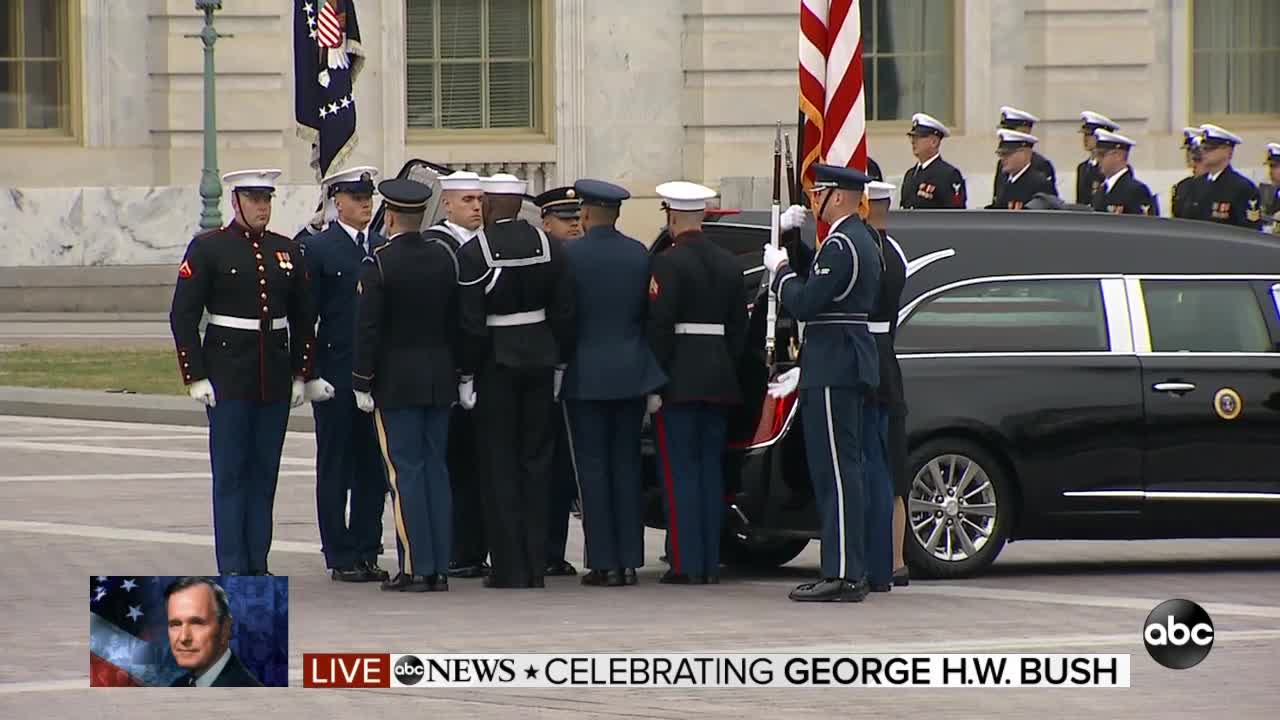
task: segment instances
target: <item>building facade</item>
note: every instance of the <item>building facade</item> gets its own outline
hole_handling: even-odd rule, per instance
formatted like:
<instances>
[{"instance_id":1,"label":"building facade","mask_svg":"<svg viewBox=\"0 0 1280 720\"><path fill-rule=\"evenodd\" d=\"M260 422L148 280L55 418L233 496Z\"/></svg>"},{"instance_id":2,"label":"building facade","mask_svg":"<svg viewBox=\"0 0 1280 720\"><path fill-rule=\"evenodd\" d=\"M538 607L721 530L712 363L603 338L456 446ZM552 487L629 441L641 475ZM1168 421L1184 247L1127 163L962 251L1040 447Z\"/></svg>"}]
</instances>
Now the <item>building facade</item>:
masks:
<instances>
[{"instance_id":1,"label":"building facade","mask_svg":"<svg viewBox=\"0 0 1280 720\"><path fill-rule=\"evenodd\" d=\"M359 141L345 165L373 164L392 174L413 157L484 172L507 171L528 177L537 189L588 175L618 181L637 197L624 208L623 227L648 238L661 222L653 186L681 177L723 188L725 206L765 202L754 179L768 174L775 124L781 120L795 138L799 0L356 0L366 60L355 89ZM1260 180L1265 142L1280 140L1280 3L1263 0L862 0L870 152L892 180L913 163L904 134L913 111L928 111L954 128L943 153L969 177L971 208L990 198L998 108L1006 103L1037 113L1041 150L1058 165L1060 191L1073 200L1074 167L1084 157L1076 129L1082 108L1107 114L1139 143L1132 162L1167 208L1169 187L1184 174L1180 129L1212 120L1244 136L1236 167ZM191 0L0 0L0 267L165 266L166 282L197 224L203 114L201 22ZM220 170L276 166L285 170L273 228L291 234L310 216L318 198L308 145L297 137L293 115L292 8L291 0L224 0L217 22L217 109Z\"/></svg>"}]
</instances>

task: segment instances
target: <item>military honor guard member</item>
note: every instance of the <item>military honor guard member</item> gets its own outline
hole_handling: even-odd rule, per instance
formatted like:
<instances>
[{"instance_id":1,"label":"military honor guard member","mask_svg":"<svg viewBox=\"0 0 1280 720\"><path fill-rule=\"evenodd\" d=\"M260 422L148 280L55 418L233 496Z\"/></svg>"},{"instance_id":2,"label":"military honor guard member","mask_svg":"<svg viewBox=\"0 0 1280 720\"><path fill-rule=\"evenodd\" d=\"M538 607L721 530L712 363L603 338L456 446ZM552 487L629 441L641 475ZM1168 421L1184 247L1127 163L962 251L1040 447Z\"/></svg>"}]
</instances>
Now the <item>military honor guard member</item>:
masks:
<instances>
[{"instance_id":1,"label":"military honor guard member","mask_svg":"<svg viewBox=\"0 0 1280 720\"><path fill-rule=\"evenodd\" d=\"M1113 132L1119 129L1118 125L1105 116L1095 112L1086 110L1080 113L1082 145L1088 156L1077 166L1076 179L1076 203L1080 205L1092 205L1094 195L1105 179L1098 167L1098 161L1095 155L1096 138L1094 132L1099 129Z\"/></svg>"},{"instance_id":2,"label":"military honor guard member","mask_svg":"<svg viewBox=\"0 0 1280 720\"><path fill-rule=\"evenodd\" d=\"M650 275L650 255L643 244L615 229L622 202L631 195L617 184L582 178L571 188L581 200L584 237L567 244L567 254L577 301L577 345L567 367L561 395L566 428L580 492L587 572L581 583L592 586L623 586L637 583L636 569L642 566L644 529L640 445L647 396L667 382L649 345L645 325Z\"/></svg>"},{"instance_id":3,"label":"military honor guard member","mask_svg":"<svg viewBox=\"0 0 1280 720\"><path fill-rule=\"evenodd\" d=\"M1280 234L1280 143L1268 143L1267 148L1267 154L1265 162L1269 172L1269 182L1260 186L1260 195L1264 225L1264 229L1276 234Z\"/></svg>"},{"instance_id":4,"label":"military honor guard member","mask_svg":"<svg viewBox=\"0 0 1280 720\"><path fill-rule=\"evenodd\" d=\"M485 227L460 250L464 380L474 375L474 384L464 381L464 398L474 398L486 481L486 525L490 530L492 571L484 583L495 588L544 587L549 489L554 447L553 412L566 360L574 345L575 329L573 287L562 245L539 229L518 218L527 183L507 173L483 179Z\"/></svg>"},{"instance_id":5,"label":"military honor guard member","mask_svg":"<svg viewBox=\"0 0 1280 720\"><path fill-rule=\"evenodd\" d=\"M479 446L472 405L460 403L451 410L447 457L453 505L453 549L448 574L456 578L479 578L488 573L489 543L483 508L483 480L480 453L489 451ZM456 254L479 233L483 217L482 208L484 195L479 174L467 171L458 171L439 178L444 219L423 231L423 237L441 240Z\"/></svg>"},{"instance_id":6,"label":"military honor guard member","mask_svg":"<svg viewBox=\"0 0 1280 720\"><path fill-rule=\"evenodd\" d=\"M705 237L702 230L707 200L716 195L711 189L691 182L675 181L657 186L667 218L667 229L674 243L654 258L648 287L649 305L647 332L651 347L668 380L660 395L650 395L647 410L652 414L658 450L657 467L666 505L666 518L670 541L670 568L659 581L668 584L717 584L720 579L720 541L724 513L722 456L727 442L728 409L742 402L738 371L747 336L747 314L742 298L742 273L734 256Z\"/></svg>"},{"instance_id":7,"label":"military honor guard member","mask_svg":"<svg viewBox=\"0 0 1280 720\"><path fill-rule=\"evenodd\" d=\"M358 409L372 413L393 502L399 573L381 585L384 591L414 592L447 591L452 538L451 494L446 461L450 408L458 398L458 377L455 353L459 329L457 260L445 241L419 233L432 188L410 179L385 180L377 187L384 200L388 242L378 248L366 262L356 291L359 295L352 383Z\"/></svg>"},{"instance_id":8,"label":"military honor guard member","mask_svg":"<svg viewBox=\"0 0 1280 720\"><path fill-rule=\"evenodd\" d=\"M578 493L573 461L562 403L558 401L553 407L552 423L555 439L550 486L546 568L544 576L577 576L577 570L565 557L572 504ZM581 221L582 205L580 197L574 187L566 186L547 190L533 200L540 208L543 231L568 249L570 243L584 235Z\"/></svg>"},{"instance_id":9,"label":"military honor guard member","mask_svg":"<svg viewBox=\"0 0 1280 720\"><path fill-rule=\"evenodd\" d=\"M907 260L901 246L886 232L893 185L873 181L865 187L869 200L868 224L877 243L881 264L880 292L869 318L869 328L874 338L878 354L879 384L877 394L864 405L862 439L865 467L865 516L867 565L870 589L874 592L888 592L893 585L907 585L909 580L902 553L905 528L906 466L907 458L905 424L906 405L901 372L894 345L902 291L906 281Z\"/></svg>"},{"instance_id":10,"label":"military honor guard member","mask_svg":"<svg viewBox=\"0 0 1280 720\"><path fill-rule=\"evenodd\" d=\"M192 240L179 267L170 318L181 374L192 398L208 407L212 473L215 546L219 575L268 575L268 554L271 543L274 499L289 410L305 401L306 381L312 379L314 360L314 318L304 260L291 246L291 239L267 230L272 210L272 198L280 169L233 172L224 175L235 217L227 226L201 233ZM205 309L210 313L203 343L198 329Z\"/></svg>"},{"instance_id":11,"label":"military honor guard member","mask_svg":"<svg viewBox=\"0 0 1280 720\"><path fill-rule=\"evenodd\" d=\"M999 141L996 153L1000 158L1000 165L1005 175L1005 181L987 209L998 209L1021 210L1038 194L1057 195L1051 180L1033 167L1033 149L1038 140L1035 136L1014 130L999 130L997 134Z\"/></svg>"},{"instance_id":12,"label":"military honor guard member","mask_svg":"<svg viewBox=\"0 0 1280 720\"><path fill-rule=\"evenodd\" d=\"M1003 106L1001 110L1001 117L997 130L1012 130L1029 136L1034 125L1040 119L1030 113L1013 107ZM1056 183L1056 172L1052 163L1042 155L1032 149L1030 167L1045 177L1049 188L1048 194L1058 195ZM1003 167L1003 163L998 162L993 183L993 198L999 197L1011 174Z\"/></svg>"},{"instance_id":13,"label":"military honor guard member","mask_svg":"<svg viewBox=\"0 0 1280 720\"><path fill-rule=\"evenodd\" d=\"M357 167L328 176L322 182L338 215L326 230L302 239L318 323L315 367L317 379L308 384L307 400L312 401L317 449L316 503L322 549L332 580L346 582L369 582L389 579L388 573L376 564L382 537L382 518L387 487L373 418L357 409L352 391L352 368L355 340L357 287L365 260L386 242L384 238L369 229L376 167Z\"/></svg>"},{"instance_id":14,"label":"military honor guard member","mask_svg":"<svg viewBox=\"0 0 1280 720\"><path fill-rule=\"evenodd\" d=\"M1094 211L1118 214L1138 214L1159 216L1158 202L1147 185L1137 179L1129 162L1129 154L1135 142L1127 137L1110 131L1099 129L1096 133L1096 146L1095 153L1098 159L1098 166L1104 178L1091 203Z\"/></svg>"},{"instance_id":15,"label":"military honor guard member","mask_svg":"<svg viewBox=\"0 0 1280 720\"><path fill-rule=\"evenodd\" d=\"M1194 218L1199 216L1200 194L1203 188L1196 181L1204 172L1201 130L1197 127L1183 127L1183 146L1185 154L1185 162L1192 174L1184 178L1174 185L1171 190L1171 212L1175 218Z\"/></svg>"},{"instance_id":16,"label":"military honor guard member","mask_svg":"<svg viewBox=\"0 0 1280 720\"><path fill-rule=\"evenodd\" d=\"M912 152L918 163L904 173L899 207L911 209L964 209L967 204L967 192L965 179L959 170L941 158L940 147L943 139L949 136L950 131L943 123L925 113L917 113L912 116L912 125L907 134L910 138Z\"/></svg>"},{"instance_id":17,"label":"military honor guard member","mask_svg":"<svg viewBox=\"0 0 1280 720\"><path fill-rule=\"evenodd\" d=\"M1200 125L1201 132L1202 162L1206 173L1194 183L1200 202L1195 218L1257 230L1261 228L1262 210L1258 187L1253 182L1233 168L1231 164L1236 146L1243 142L1240 137L1214 124Z\"/></svg>"},{"instance_id":18,"label":"military honor guard member","mask_svg":"<svg viewBox=\"0 0 1280 720\"><path fill-rule=\"evenodd\" d=\"M856 214L870 177L855 169L817 163L811 199L817 218L830 224L831 231L821 243L807 279L802 279L790 267L786 250L765 244L763 262L772 275L771 284L785 310L806 325L798 369L784 374L769 392L783 395L798 386L806 452L821 524L821 581L799 585L789 596L796 601L861 602L868 593L862 428L864 405L879 386L879 359L869 323L881 291L881 258L874 235Z\"/></svg>"}]
</instances>

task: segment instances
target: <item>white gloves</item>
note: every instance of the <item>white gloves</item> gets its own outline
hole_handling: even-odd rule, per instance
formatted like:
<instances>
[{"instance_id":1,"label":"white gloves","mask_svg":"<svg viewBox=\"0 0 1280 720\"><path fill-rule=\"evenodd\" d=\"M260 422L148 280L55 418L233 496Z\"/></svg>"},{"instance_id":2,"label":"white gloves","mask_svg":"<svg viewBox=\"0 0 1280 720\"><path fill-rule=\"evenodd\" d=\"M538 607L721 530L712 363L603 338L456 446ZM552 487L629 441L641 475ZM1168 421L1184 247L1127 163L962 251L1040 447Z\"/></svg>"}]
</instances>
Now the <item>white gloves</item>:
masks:
<instances>
[{"instance_id":1,"label":"white gloves","mask_svg":"<svg viewBox=\"0 0 1280 720\"><path fill-rule=\"evenodd\" d=\"M211 383L208 379L203 379L192 383L189 387L189 393L191 398L210 408L216 407L215 391Z\"/></svg>"},{"instance_id":2,"label":"white gloves","mask_svg":"<svg viewBox=\"0 0 1280 720\"><path fill-rule=\"evenodd\" d=\"M768 390L769 396L776 398L781 398L791 394L797 389L800 377L800 368L796 367L781 374L774 381L769 383Z\"/></svg>"},{"instance_id":3,"label":"white gloves","mask_svg":"<svg viewBox=\"0 0 1280 720\"><path fill-rule=\"evenodd\" d=\"M355 397L357 408L361 411L367 413L373 412L375 406L374 399L371 393L359 391L353 391Z\"/></svg>"},{"instance_id":4,"label":"white gloves","mask_svg":"<svg viewBox=\"0 0 1280 720\"><path fill-rule=\"evenodd\" d=\"M459 404L464 410L470 410L475 407L477 400L477 394L474 388L474 379L470 377L466 377L458 384Z\"/></svg>"},{"instance_id":5,"label":"white gloves","mask_svg":"<svg viewBox=\"0 0 1280 720\"><path fill-rule=\"evenodd\" d=\"M660 395L654 394L647 395L646 408L647 414L652 415L656 414L662 406L662 399Z\"/></svg>"},{"instance_id":6,"label":"white gloves","mask_svg":"<svg viewBox=\"0 0 1280 720\"><path fill-rule=\"evenodd\" d=\"M302 404L306 395L306 389L304 381L300 378L294 378L291 390L291 398L290 402L291 408L297 408Z\"/></svg>"},{"instance_id":7,"label":"white gloves","mask_svg":"<svg viewBox=\"0 0 1280 720\"><path fill-rule=\"evenodd\" d=\"M335 395L335 388L327 381L322 378L319 378L309 381L305 385L305 400L312 402L323 402L332 399Z\"/></svg>"},{"instance_id":8,"label":"white gloves","mask_svg":"<svg viewBox=\"0 0 1280 720\"><path fill-rule=\"evenodd\" d=\"M783 233L803 226L807 217L807 212L805 208L799 205L792 205L780 214L780 228Z\"/></svg>"},{"instance_id":9,"label":"white gloves","mask_svg":"<svg viewBox=\"0 0 1280 720\"><path fill-rule=\"evenodd\" d=\"M563 377L565 373L565 369L563 368L557 367L554 372L553 393L554 400L559 400L562 386Z\"/></svg>"},{"instance_id":10,"label":"white gloves","mask_svg":"<svg viewBox=\"0 0 1280 720\"><path fill-rule=\"evenodd\" d=\"M763 264L772 273L776 273L779 267L789 261L789 256L787 251L783 248L779 247L775 247L770 243L765 243L764 248Z\"/></svg>"}]
</instances>

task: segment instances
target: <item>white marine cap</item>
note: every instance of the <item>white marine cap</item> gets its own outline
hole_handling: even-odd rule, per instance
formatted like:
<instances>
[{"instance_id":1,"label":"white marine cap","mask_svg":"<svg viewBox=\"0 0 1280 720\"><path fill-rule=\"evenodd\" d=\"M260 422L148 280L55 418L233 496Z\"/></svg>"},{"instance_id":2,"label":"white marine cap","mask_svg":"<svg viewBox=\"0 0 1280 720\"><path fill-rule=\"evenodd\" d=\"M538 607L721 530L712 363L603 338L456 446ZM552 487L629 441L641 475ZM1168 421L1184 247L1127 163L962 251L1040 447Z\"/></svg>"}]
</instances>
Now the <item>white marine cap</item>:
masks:
<instances>
[{"instance_id":1,"label":"white marine cap","mask_svg":"<svg viewBox=\"0 0 1280 720\"><path fill-rule=\"evenodd\" d=\"M1080 113L1080 117L1082 122L1082 130L1090 130L1094 128L1101 128L1113 131L1119 128L1118 124L1102 114L1093 111L1085 110Z\"/></svg>"},{"instance_id":2,"label":"white marine cap","mask_svg":"<svg viewBox=\"0 0 1280 720\"><path fill-rule=\"evenodd\" d=\"M1135 141L1123 135L1100 128L1097 128L1093 134L1098 144L1118 147L1123 146L1131 148L1136 145Z\"/></svg>"},{"instance_id":3,"label":"white marine cap","mask_svg":"<svg viewBox=\"0 0 1280 720\"><path fill-rule=\"evenodd\" d=\"M1038 138L1028 133L1006 129L1000 129L996 132L1001 145L1033 145L1038 143Z\"/></svg>"},{"instance_id":4,"label":"white marine cap","mask_svg":"<svg viewBox=\"0 0 1280 720\"><path fill-rule=\"evenodd\" d=\"M330 194L340 191L359 192L374 194L378 173L377 168L372 166L360 166L334 173L324 178L321 182L322 187L327 188Z\"/></svg>"},{"instance_id":5,"label":"white marine cap","mask_svg":"<svg viewBox=\"0 0 1280 720\"><path fill-rule=\"evenodd\" d=\"M869 201L875 201L890 200L895 189L895 186L889 183L881 181L871 181L865 185L867 196Z\"/></svg>"},{"instance_id":6,"label":"white marine cap","mask_svg":"<svg viewBox=\"0 0 1280 720\"><path fill-rule=\"evenodd\" d=\"M1010 106L1002 106L1000 110L1001 114L1001 123L1024 124L1033 124L1040 121L1038 117L1026 111Z\"/></svg>"},{"instance_id":7,"label":"white marine cap","mask_svg":"<svg viewBox=\"0 0 1280 720\"><path fill-rule=\"evenodd\" d=\"M252 170L236 171L227 173L222 176L222 181L231 187L232 191L241 190L257 190L274 191L276 187L276 179L284 172L279 169L256 169Z\"/></svg>"},{"instance_id":8,"label":"white marine cap","mask_svg":"<svg viewBox=\"0 0 1280 720\"><path fill-rule=\"evenodd\" d=\"M442 191L468 190L473 191L483 191L483 179L476 173L468 171L456 171L448 175L438 177Z\"/></svg>"},{"instance_id":9,"label":"white marine cap","mask_svg":"<svg viewBox=\"0 0 1280 720\"><path fill-rule=\"evenodd\" d=\"M950 135L950 131L942 122L927 114L923 113L914 113L911 119L912 127L907 134L912 135L919 134L919 128L924 128L928 131L933 131L942 136L946 137Z\"/></svg>"},{"instance_id":10,"label":"white marine cap","mask_svg":"<svg viewBox=\"0 0 1280 720\"><path fill-rule=\"evenodd\" d=\"M706 209L706 201L718 195L715 191L702 185L685 181L673 181L658 185L655 189L658 195L664 199L664 205L666 209L678 211L700 211Z\"/></svg>"},{"instance_id":11,"label":"white marine cap","mask_svg":"<svg viewBox=\"0 0 1280 720\"><path fill-rule=\"evenodd\" d=\"M527 193L527 182L507 173L499 173L492 176L481 178L481 187L486 194L495 195L515 195L522 196Z\"/></svg>"},{"instance_id":12,"label":"white marine cap","mask_svg":"<svg viewBox=\"0 0 1280 720\"><path fill-rule=\"evenodd\" d=\"M1206 123L1200 126L1201 134L1204 142L1222 144L1238 145L1243 143L1243 139L1227 130L1215 124Z\"/></svg>"}]
</instances>

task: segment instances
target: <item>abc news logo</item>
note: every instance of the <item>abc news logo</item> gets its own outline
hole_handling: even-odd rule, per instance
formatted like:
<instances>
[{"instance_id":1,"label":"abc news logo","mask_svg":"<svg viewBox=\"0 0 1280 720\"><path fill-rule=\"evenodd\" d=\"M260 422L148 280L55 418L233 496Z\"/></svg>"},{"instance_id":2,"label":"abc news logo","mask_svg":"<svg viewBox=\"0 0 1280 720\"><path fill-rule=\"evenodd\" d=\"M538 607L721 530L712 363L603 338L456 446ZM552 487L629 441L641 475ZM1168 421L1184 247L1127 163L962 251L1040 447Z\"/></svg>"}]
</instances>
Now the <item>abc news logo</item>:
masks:
<instances>
[{"instance_id":1,"label":"abc news logo","mask_svg":"<svg viewBox=\"0 0 1280 720\"><path fill-rule=\"evenodd\" d=\"M393 674L397 681L405 685L415 685L422 680L426 673L425 666L422 660L415 656L404 656L393 668Z\"/></svg>"},{"instance_id":2,"label":"abc news logo","mask_svg":"<svg viewBox=\"0 0 1280 720\"><path fill-rule=\"evenodd\" d=\"M1214 642L1214 625L1208 613L1197 603L1183 599L1172 599L1164 602L1154 608L1145 620L1143 631L1143 638L1147 651L1154 660L1167 668L1176 669L1186 669L1196 666L1209 654Z\"/></svg>"}]
</instances>

